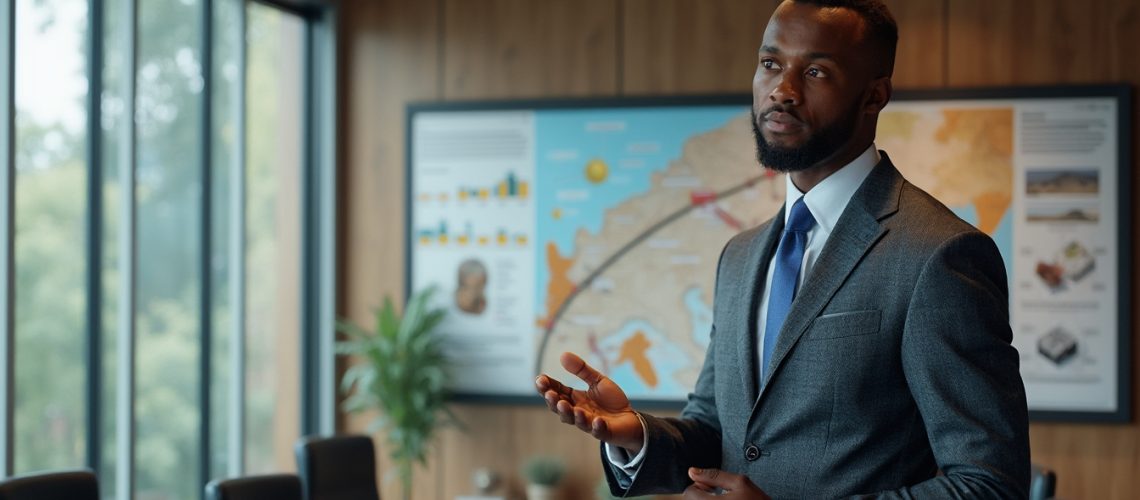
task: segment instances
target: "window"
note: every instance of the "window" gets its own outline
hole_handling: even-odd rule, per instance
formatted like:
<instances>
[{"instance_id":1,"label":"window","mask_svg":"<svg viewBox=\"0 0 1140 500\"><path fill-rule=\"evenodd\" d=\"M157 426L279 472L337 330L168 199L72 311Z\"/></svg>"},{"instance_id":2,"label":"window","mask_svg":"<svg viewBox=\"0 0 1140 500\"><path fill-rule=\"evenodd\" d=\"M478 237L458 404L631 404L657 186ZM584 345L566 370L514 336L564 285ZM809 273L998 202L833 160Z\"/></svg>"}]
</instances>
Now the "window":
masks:
<instances>
[{"instance_id":1,"label":"window","mask_svg":"<svg viewBox=\"0 0 1140 500\"><path fill-rule=\"evenodd\" d=\"M204 20L200 0L138 2L135 165L136 242L135 367L136 496L155 500L193 498L200 478L199 437L203 431L198 407L201 388L200 359L200 319L202 275L202 232L186 229L202 227L202 104L204 87L200 36Z\"/></svg>"},{"instance_id":2,"label":"window","mask_svg":"<svg viewBox=\"0 0 1140 500\"><path fill-rule=\"evenodd\" d=\"M14 88L14 112L4 114L14 134L0 138L0 153L15 180L13 227L0 231L0 244L14 253L13 298L0 307L14 318L10 332L0 321L1 338L14 348L13 407L0 412L0 423L14 430L13 459L0 474L85 466L98 470L104 498L181 499L200 497L208 478L294 469L291 446L301 434L332 431L332 356L333 124L335 100L326 76L333 57L333 8L302 10L243 0L18 0L0 19L0 33L14 33L14 58L0 57L0 90Z\"/></svg>"},{"instance_id":3,"label":"window","mask_svg":"<svg viewBox=\"0 0 1140 500\"><path fill-rule=\"evenodd\" d=\"M249 473L295 470L293 454L293 430L300 427L300 414L290 410L299 407L300 386L299 359L301 316L292 313L300 303L301 222L302 122L302 70L304 25L295 17L264 5L251 4L249 8L248 50L247 151L247 245L246 250L248 281L246 300L247 308L247 459Z\"/></svg>"},{"instance_id":4,"label":"window","mask_svg":"<svg viewBox=\"0 0 1140 500\"><path fill-rule=\"evenodd\" d=\"M81 463L85 458L84 368L85 350L84 246L73 243L83 241L85 228L84 203L87 177L85 151L87 93L84 48L87 8L85 0L61 0L50 2L16 0L15 117L16 184L15 233L15 366L15 473L55 468Z\"/></svg>"}]
</instances>

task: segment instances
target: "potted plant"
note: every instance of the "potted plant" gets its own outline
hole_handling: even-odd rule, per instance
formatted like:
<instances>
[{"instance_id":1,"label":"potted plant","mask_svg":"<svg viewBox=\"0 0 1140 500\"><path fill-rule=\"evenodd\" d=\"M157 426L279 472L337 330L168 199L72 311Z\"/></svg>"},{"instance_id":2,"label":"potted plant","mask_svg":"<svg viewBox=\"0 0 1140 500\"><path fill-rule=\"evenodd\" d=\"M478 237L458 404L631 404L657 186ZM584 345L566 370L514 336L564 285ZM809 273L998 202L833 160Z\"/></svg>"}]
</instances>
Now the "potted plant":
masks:
<instances>
[{"instance_id":1,"label":"potted plant","mask_svg":"<svg viewBox=\"0 0 1140 500\"><path fill-rule=\"evenodd\" d=\"M386 444L401 482L403 499L411 499L412 472L415 463L426 464L426 455L437 427L447 419L454 423L454 417L446 407L446 373L440 338L434 331L445 316L447 310L430 306L434 287L413 294L408 300L402 317L396 310L390 298L385 298L383 305L376 313L374 330L369 330L346 320L337 321L337 329L348 337L336 344L338 354L359 356L361 360L346 371L341 382L341 390L349 394L343 408L349 412L379 410L379 415L370 427L370 432L383 431L386 435Z\"/></svg>"},{"instance_id":2,"label":"potted plant","mask_svg":"<svg viewBox=\"0 0 1140 500\"><path fill-rule=\"evenodd\" d=\"M550 456L537 456L529 459L523 464L522 474L527 482L526 491L528 500L554 500L556 496L556 487L565 474L565 464L561 458Z\"/></svg>"}]
</instances>

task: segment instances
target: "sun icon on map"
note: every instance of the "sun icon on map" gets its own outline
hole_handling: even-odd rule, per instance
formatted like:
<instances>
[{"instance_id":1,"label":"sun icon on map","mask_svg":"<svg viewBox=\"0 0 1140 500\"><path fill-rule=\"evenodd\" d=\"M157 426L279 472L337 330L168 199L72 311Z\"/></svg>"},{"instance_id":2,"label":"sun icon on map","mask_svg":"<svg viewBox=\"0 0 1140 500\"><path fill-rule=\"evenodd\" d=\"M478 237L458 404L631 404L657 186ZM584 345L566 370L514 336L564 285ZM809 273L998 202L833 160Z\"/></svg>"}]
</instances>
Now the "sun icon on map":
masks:
<instances>
[{"instance_id":1,"label":"sun icon on map","mask_svg":"<svg viewBox=\"0 0 1140 500\"><path fill-rule=\"evenodd\" d=\"M594 184L599 184L605 181L608 176L609 167L602 159L594 158L588 162L585 168L585 174L587 179Z\"/></svg>"}]
</instances>

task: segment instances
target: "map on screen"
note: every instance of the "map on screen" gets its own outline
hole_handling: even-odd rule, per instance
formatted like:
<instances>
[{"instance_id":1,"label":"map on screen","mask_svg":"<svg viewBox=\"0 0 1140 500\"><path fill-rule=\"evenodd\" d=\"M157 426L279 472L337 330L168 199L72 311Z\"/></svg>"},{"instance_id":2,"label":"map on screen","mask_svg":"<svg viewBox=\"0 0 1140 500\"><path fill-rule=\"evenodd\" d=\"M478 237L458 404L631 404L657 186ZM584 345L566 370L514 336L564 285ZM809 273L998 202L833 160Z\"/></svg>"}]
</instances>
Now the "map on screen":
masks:
<instances>
[{"instance_id":1,"label":"map on screen","mask_svg":"<svg viewBox=\"0 0 1140 500\"><path fill-rule=\"evenodd\" d=\"M530 397L538 372L568 379L557 363L561 352L573 351L614 380L635 400L683 401L694 385L709 342L715 272L720 251L729 238L776 215L784 200L785 178L759 167L750 122L750 99L744 97L700 104L685 99L633 105L515 103L448 109L446 105L426 105L409 111L409 286L414 289L437 285L439 304L452 311L440 329L447 337L456 393ZM1086 384L1077 395L1092 408L1115 395L1116 304L1114 298L1116 256L1114 191L1117 170L1116 103L1111 98L896 99L882 112L875 146L887 152L904 176L996 240L1008 270L1015 337L1032 403L1072 405L1074 394L1032 388L1061 380ZM1078 362L1042 354L1038 343L1060 330L1084 346Z\"/></svg>"}]
</instances>

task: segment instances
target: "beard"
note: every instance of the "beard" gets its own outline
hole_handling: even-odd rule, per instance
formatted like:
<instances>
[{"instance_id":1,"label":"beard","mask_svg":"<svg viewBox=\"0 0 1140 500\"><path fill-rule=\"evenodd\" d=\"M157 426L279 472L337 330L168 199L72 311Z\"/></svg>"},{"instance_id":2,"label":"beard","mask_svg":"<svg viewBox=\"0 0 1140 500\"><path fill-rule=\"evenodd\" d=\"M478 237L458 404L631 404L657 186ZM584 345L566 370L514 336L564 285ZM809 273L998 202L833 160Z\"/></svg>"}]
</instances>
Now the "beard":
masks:
<instances>
[{"instance_id":1,"label":"beard","mask_svg":"<svg viewBox=\"0 0 1140 500\"><path fill-rule=\"evenodd\" d=\"M782 173L802 171L814 166L834 154L854 136L858 114L858 103L856 102L847 113L843 114L837 122L811 135L806 142L798 147L781 147L768 142L763 136L755 110L752 111L752 126L757 147L757 157L760 165Z\"/></svg>"}]
</instances>

